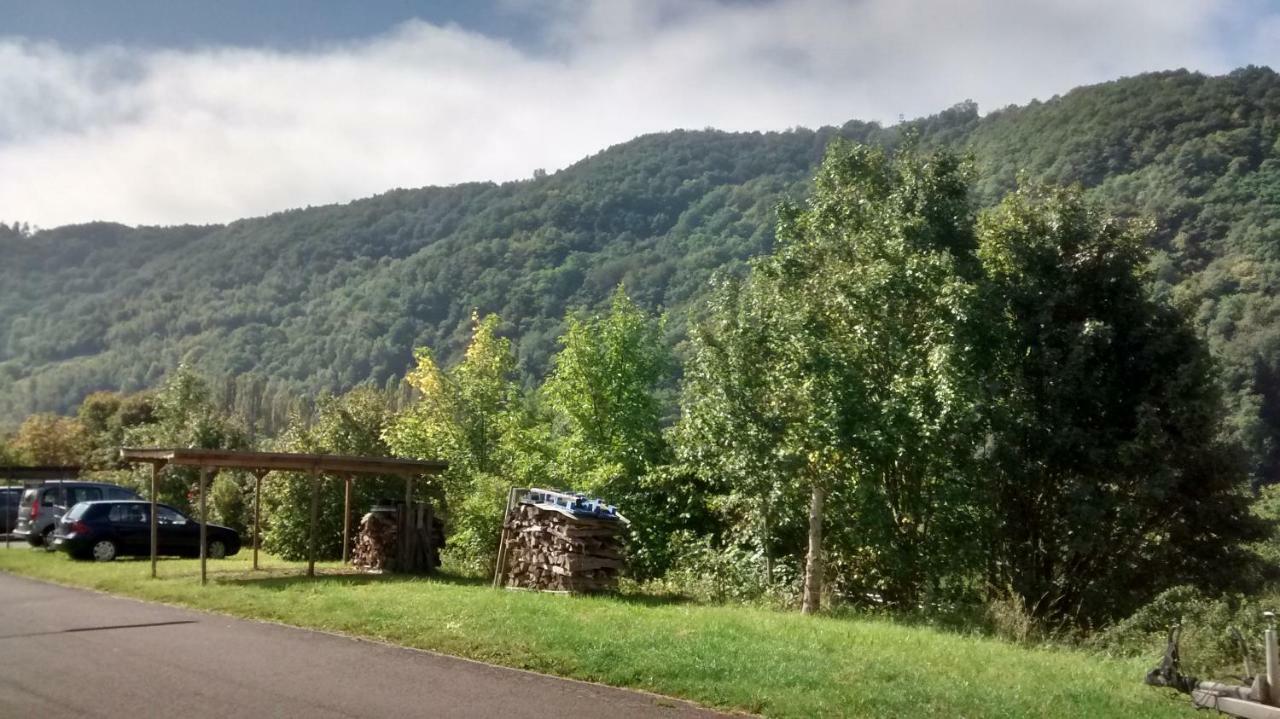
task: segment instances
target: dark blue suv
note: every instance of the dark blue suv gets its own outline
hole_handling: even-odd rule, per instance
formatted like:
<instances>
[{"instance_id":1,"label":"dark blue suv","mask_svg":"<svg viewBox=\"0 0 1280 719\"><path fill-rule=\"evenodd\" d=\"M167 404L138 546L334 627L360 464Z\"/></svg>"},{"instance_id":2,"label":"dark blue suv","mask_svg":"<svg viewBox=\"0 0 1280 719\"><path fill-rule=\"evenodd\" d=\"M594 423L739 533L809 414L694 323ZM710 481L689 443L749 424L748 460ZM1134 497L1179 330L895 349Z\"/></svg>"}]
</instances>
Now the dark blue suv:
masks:
<instances>
[{"instance_id":1,"label":"dark blue suv","mask_svg":"<svg viewBox=\"0 0 1280 719\"><path fill-rule=\"evenodd\" d=\"M110 561L119 556L150 556L150 503L146 501L88 501L76 504L62 517L53 535L53 547L65 551L74 558ZM159 504L157 508L157 555L199 556L200 524L170 506ZM207 529L207 557L217 559L236 554L241 546L241 539L234 530L210 524Z\"/></svg>"}]
</instances>

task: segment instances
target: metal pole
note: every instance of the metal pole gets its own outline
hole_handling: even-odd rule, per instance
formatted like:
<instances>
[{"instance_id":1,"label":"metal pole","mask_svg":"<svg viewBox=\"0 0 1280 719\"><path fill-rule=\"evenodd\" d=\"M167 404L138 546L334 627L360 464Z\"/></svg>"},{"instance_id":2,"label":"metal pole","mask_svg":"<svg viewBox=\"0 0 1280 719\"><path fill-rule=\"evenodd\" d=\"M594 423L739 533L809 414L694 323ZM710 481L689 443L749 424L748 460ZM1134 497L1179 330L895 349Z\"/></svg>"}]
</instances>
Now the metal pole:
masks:
<instances>
[{"instance_id":1,"label":"metal pole","mask_svg":"<svg viewBox=\"0 0 1280 719\"><path fill-rule=\"evenodd\" d=\"M15 528L9 519L9 506L13 501L14 497L11 491L13 483L13 478L6 478L6 488L5 521L6 526L5 539L5 546L7 550L10 546L11 534Z\"/></svg>"},{"instance_id":2,"label":"metal pole","mask_svg":"<svg viewBox=\"0 0 1280 719\"><path fill-rule=\"evenodd\" d=\"M207 467L201 467L200 472L199 492L200 514L200 534L199 538L200 544L200 572L202 585L207 584L207 489L209 482L209 476L212 470Z\"/></svg>"},{"instance_id":3,"label":"metal pole","mask_svg":"<svg viewBox=\"0 0 1280 719\"><path fill-rule=\"evenodd\" d=\"M310 532L308 550L308 569L307 574L310 578L315 576L315 561L319 498L319 475L313 471L311 475L312 481L311 513Z\"/></svg>"},{"instance_id":4,"label":"metal pole","mask_svg":"<svg viewBox=\"0 0 1280 719\"><path fill-rule=\"evenodd\" d=\"M150 496L150 552L151 574L152 579L157 578L157 548L158 544L157 513L157 477L162 468L160 464L153 463L151 467Z\"/></svg>"},{"instance_id":5,"label":"metal pole","mask_svg":"<svg viewBox=\"0 0 1280 719\"><path fill-rule=\"evenodd\" d=\"M259 565L260 521L261 495L261 490L262 480L265 473L260 471L255 473L254 519L253 538L253 570L259 570Z\"/></svg>"},{"instance_id":6,"label":"metal pole","mask_svg":"<svg viewBox=\"0 0 1280 719\"><path fill-rule=\"evenodd\" d=\"M348 476L345 478L344 495L344 510L343 533L342 556L342 562L344 566L349 562L350 535L351 513L352 485L352 477Z\"/></svg>"}]
</instances>

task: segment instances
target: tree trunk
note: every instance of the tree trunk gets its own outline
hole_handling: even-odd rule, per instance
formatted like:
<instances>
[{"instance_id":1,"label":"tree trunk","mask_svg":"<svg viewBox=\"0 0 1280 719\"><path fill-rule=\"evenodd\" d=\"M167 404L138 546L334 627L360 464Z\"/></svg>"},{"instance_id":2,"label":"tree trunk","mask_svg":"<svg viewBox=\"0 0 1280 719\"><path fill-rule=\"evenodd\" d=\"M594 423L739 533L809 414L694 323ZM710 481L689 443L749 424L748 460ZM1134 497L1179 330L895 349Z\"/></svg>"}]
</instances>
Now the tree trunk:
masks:
<instances>
[{"instance_id":1,"label":"tree trunk","mask_svg":"<svg viewBox=\"0 0 1280 719\"><path fill-rule=\"evenodd\" d=\"M805 571L802 613L809 614L817 612L821 607L821 597L823 577L822 538L822 525L824 509L825 489L820 484L815 482L812 487L811 502L809 517L809 543Z\"/></svg>"},{"instance_id":2,"label":"tree trunk","mask_svg":"<svg viewBox=\"0 0 1280 719\"><path fill-rule=\"evenodd\" d=\"M774 562L772 552L770 512L771 510L771 505L767 496L763 504L762 521L762 528L761 547L763 552L765 564L765 574L766 584L771 587L774 581Z\"/></svg>"}]
</instances>

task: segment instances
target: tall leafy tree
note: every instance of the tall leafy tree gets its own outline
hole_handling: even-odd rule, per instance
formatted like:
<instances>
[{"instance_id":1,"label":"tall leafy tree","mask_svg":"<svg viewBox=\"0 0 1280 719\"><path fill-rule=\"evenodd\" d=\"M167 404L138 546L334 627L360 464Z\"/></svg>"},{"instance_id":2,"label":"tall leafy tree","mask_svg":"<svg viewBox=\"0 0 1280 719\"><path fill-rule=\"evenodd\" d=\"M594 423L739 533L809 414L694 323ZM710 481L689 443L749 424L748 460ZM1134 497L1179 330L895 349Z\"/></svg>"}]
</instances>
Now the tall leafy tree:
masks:
<instances>
[{"instance_id":1,"label":"tall leafy tree","mask_svg":"<svg viewBox=\"0 0 1280 719\"><path fill-rule=\"evenodd\" d=\"M659 383L669 373L672 360L662 340L662 319L649 316L628 297L621 285L614 292L607 314L584 317L569 315L561 349L553 359L553 370L542 390L552 420L551 439L556 460L555 475L560 484L604 498L622 507L632 521L631 569L642 577L659 572L668 560L668 532L688 514L691 487L681 487L676 475L651 473L668 460L669 450L662 431L660 407L655 394Z\"/></svg>"},{"instance_id":2,"label":"tall leafy tree","mask_svg":"<svg viewBox=\"0 0 1280 719\"><path fill-rule=\"evenodd\" d=\"M386 393L364 385L340 396L325 396L318 401L314 418L307 420L298 416L276 444L281 451L379 457L389 456L391 452L382 435L394 418ZM272 474L265 480L263 490L263 518L267 525L263 544L268 550L288 559L307 558L310 535L311 476L301 474ZM335 559L341 558L344 497L344 482L338 477L324 477L320 479L319 510L317 525L317 557ZM381 501L403 499L405 481L399 477L369 475L355 478L352 486L353 522L372 505Z\"/></svg>"},{"instance_id":3,"label":"tall leafy tree","mask_svg":"<svg viewBox=\"0 0 1280 719\"><path fill-rule=\"evenodd\" d=\"M961 158L948 154L923 155L910 146L892 156L879 149L837 142L828 151L806 204L781 206L775 255L755 263L749 281L772 309L763 318L768 380L781 426L776 452L790 459L796 481L809 488L809 530L802 609L810 613L820 608L824 576L824 519L829 498L853 515L848 526L859 538L844 537L847 561L839 569L862 585L870 581L891 600L913 600L947 532L946 518L965 515L955 485L956 467L974 447L975 408L965 327L975 292L965 275L973 243L973 215L968 195L969 173Z\"/></svg>"},{"instance_id":4,"label":"tall leafy tree","mask_svg":"<svg viewBox=\"0 0 1280 719\"><path fill-rule=\"evenodd\" d=\"M1183 312L1147 292L1145 226L1114 219L1083 198L1079 191L1026 186L980 218L980 256L988 278L987 304L1001 311L991 398L994 421L988 472L994 513L992 582L1015 593L1038 615L1054 618L1105 619L1121 615L1164 587L1184 582L1206 581L1221 588L1246 565L1236 547L1260 536L1261 526L1248 515L1245 475L1236 447L1223 441L1223 406L1213 361Z\"/></svg>"},{"instance_id":5,"label":"tall leafy tree","mask_svg":"<svg viewBox=\"0 0 1280 719\"><path fill-rule=\"evenodd\" d=\"M530 470L528 456L521 451L527 442L527 416L519 387L514 381L515 359L510 340L497 335L500 321L495 314L474 320L472 339L461 362L447 370L440 368L430 350L423 347L416 352L417 365L405 379L418 393L418 401L400 414L384 433L386 442L398 455L446 459L451 465L442 480L448 508L451 558L474 571L489 571L496 551L507 489L525 479Z\"/></svg>"},{"instance_id":6,"label":"tall leafy tree","mask_svg":"<svg viewBox=\"0 0 1280 719\"><path fill-rule=\"evenodd\" d=\"M708 480L709 489L717 495L716 508L737 540L746 539L762 556L765 583L773 583L780 516L788 514L795 458L779 451L785 437L786 417L779 411L784 404L778 392L785 389L771 379L770 368L776 366L778 347L769 332L770 295L757 291L757 287L732 276L724 279L709 297L705 320L690 329L690 349L685 367L680 403L681 417L673 432L677 460Z\"/></svg>"}]
</instances>

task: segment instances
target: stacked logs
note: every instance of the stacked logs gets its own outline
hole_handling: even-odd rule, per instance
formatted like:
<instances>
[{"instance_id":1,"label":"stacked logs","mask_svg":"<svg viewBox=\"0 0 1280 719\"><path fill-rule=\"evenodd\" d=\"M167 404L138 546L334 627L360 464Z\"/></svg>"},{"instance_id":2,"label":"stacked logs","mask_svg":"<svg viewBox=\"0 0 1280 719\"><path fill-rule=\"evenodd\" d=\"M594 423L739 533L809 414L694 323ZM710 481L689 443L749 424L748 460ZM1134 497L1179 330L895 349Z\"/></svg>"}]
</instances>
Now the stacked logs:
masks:
<instances>
[{"instance_id":1,"label":"stacked logs","mask_svg":"<svg viewBox=\"0 0 1280 719\"><path fill-rule=\"evenodd\" d=\"M624 565L622 542L625 525L618 520L572 517L558 511L529 504L518 504L508 514L505 526L505 583L508 587L550 591L589 592L616 590L618 576Z\"/></svg>"},{"instance_id":2,"label":"stacked logs","mask_svg":"<svg viewBox=\"0 0 1280 719\"><path fill-rule=\"evenodd\" d=\"M380 572L391 568L398 544L398 524L395 512L381 511L372 511L364 515L360 523L359 532L351 556L351 561L354 566L367 571Z\"/></svg>"},{"instance_id":3,"label":"stacked logs","mask_svg":"<svg viewBox=\"0 0 1280 719\"><path fill-rule=\"evenodd\" d=\"M362 518L351 556L352 566L371 572L393 571L415 573L430 572L440 566L440 550L445 544L443 524L435 518L429 504L414 502L409 512L404 512L405 504L376 507Z\"/></svg>"}]
</instances>

